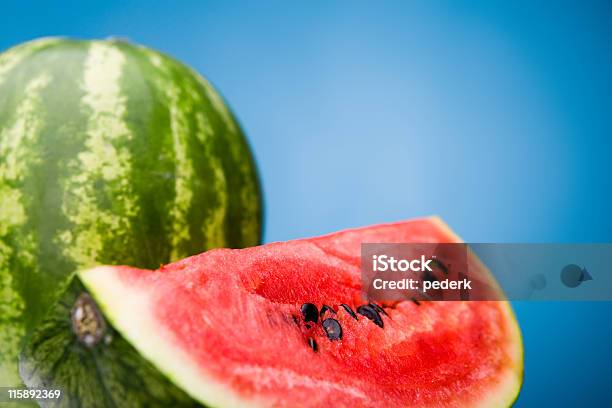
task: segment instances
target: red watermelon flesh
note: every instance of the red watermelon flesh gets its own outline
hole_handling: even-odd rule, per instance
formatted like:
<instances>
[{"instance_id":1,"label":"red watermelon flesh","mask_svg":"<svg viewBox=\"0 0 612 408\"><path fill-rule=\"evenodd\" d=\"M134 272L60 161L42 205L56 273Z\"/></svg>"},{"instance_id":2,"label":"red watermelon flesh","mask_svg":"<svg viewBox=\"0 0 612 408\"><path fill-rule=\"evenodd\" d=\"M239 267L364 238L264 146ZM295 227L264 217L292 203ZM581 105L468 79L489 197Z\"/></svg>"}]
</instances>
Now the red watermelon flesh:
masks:
<instances>
[{"instance_id":1,"label":"red watermelon flesh","mask_svg":"<svg viewBox=\"0 0 612 408\"><path fill-rule=\"evenodd\" d=\"M353 311L364 303L360 296L360 246L362 242L458 242L458 238L436 217L343 231L316 238L298 240L238 250L222 249L210 251L151 271L125 267L100 267L80 273L81 278L115 327L145 356L172 380L202 403L214 406L336 407L432 407L509 406L516 399L522 380L522 344L519 329L508 303L503 301L400 302L384 309L388 316L381 313L383 328L361 315L356 319L340 304L347 304ZM306 303L314 303L319 311L324 304L333 308L323 318L334 317L341 327L342 337L338 340L329 340L319 318L317 324L305 322L300 308Z\"/></svg>"}]
</instances>

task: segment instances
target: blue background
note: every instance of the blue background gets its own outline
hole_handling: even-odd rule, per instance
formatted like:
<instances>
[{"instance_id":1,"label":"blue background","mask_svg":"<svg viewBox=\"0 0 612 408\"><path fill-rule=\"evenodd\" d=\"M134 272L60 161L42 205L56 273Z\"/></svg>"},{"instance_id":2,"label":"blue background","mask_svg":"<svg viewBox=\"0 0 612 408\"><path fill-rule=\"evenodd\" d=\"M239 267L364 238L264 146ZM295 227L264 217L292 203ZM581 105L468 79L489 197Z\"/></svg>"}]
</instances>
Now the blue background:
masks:
<instances>
[{"instance_id":1,"label":"blue background","mask_svg":"<svg viewBox=\"0 0 612 408\"><path fill-rule=\"evenodd\" d=\"M612 109L612 6L603 2L417 2L397 3L327 2L203 3L199 2L161 3L149 0L136 2L106 1L103 7L85 2L66 2L60 7L22 1L3 3L0 21L0 49L40 36L63 35L92 39L116 35L168 52L199 70L218 87L231 104L248 133L261 170L266 200L266 241L291 239L352 227L438 213L468 242L612 242L612 219L608 213L611 195ZM514 303L525 340L525 384L517 406L612 406L611 304L605 303Z\"/></svg>"}]
</instances>

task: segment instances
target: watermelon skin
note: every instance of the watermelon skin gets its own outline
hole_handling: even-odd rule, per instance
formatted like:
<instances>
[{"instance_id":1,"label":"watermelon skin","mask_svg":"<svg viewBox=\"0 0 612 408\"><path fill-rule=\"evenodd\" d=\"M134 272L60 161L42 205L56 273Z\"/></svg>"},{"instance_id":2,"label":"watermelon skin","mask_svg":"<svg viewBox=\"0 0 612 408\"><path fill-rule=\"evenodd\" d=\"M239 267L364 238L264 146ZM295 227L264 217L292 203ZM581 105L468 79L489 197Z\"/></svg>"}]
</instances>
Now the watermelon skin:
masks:
<instances>
[{"instance_id":1,"label":"watermelon skin","mask_svg":"<svg viewBox=\"0 0 612 408\"><path fill-rule=\"evenodd\" d=\"M513 405L522 385L523 355L520 330L508 302L503 301L401 302L387 309L383 329L361 315L358 321L338 306L344 302L355 310L360 303L360 246L362 242L458 242L459 238L436 217L345 231L316 238L277 243L241 250L213 250L152 271L123 267L99 267L79 274L111 322L140 353L197 400L207 405L223 407L255 406L294 407L501 407ZM342 340L329 342L320 324L309 329L301 319L300 306L309 301L320 309L323 304L332 305L343 331ZM307 338L313 338L318 346L316 353Z\"/></svg>"},{"instance_id":2,"label":"watermelon skin","mask_svg":"<svg viewBox=\"0 0 612 408\"><path fill-rule=\"evenodd\" d=\"M0 54L0 254L0 386L17 381L15 358L25 336L33 330L67 285L71 275L77 270L99 264L128 264L151 268L215 247L244 247L258 244L261 236L262 206L259 183L254 161L240 127L220 96L208 82L188 67L161 53L122 41L79 41L57 38L47 38L23 44Z\"/></svg>"},{"instance_id":3,"label":"watermelon skin","mask_svg":"<svg viewBox=\"0 0 612 408\"><path fill-rule=\"evenodd\" d=\"M107 328L103 340L95 347L87 347L80 343L72 330L70 319L71 309L75 298L82 294L85 290L78 280L74 279L60 300L38 326L22 351L20 358L20 374L28 388L62 389L62 397L59 402L51 400L41 402L41 406L64 407L193 407L201 406L187 394L174 385L149 362L142 358L138 352L111 327Z\"/></svg>"}]
</instances>

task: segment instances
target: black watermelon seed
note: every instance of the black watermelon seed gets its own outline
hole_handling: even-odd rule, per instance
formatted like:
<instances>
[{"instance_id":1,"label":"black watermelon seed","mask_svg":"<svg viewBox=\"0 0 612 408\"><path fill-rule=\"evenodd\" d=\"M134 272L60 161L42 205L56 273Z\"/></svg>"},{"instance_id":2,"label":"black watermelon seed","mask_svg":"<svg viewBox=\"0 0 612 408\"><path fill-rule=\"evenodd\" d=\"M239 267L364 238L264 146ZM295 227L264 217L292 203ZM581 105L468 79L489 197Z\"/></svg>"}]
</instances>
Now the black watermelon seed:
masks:
<instances>
[{"instance_id":1,"label":"black watermelon seed","mask_svg":"<svg viewBox=\"0 0 612 408\"><path fill-rule=\"evenodd\" d=\"M368 304L380 313L384 314L384 315L388 316L388 315L382 307L375 303L372 302Z\"/></svg>"},{"instance_id":2,"label":"black watermelon seed","mask_svg":"<svg viewBox=\"0 0 612 408\"><path fill-rule=\"evenodd\" d=\"M418 306L420 306L421 303L415 298L413 298L415 297L411 298L412 302L413 302Z\"/></svg>"},{"instance_id":3,"label":"black watermelon seed","mask_svg":"<svg viewBox=\"0 0 612 408\"><path fill-rule=\"evenodd\" d=\"M357 313L358 313L364 316L375 323L377 325L382 328L384 327L384 324L380 315L377 310L372 307L368 305L362 305L357 308Z\"/></svg>"},{"instance_id":4,"label":"black watermelon seed","mask_svg":"<svg viewBox=\"0 0 612 408\"><path fill-rule=\"evenodd\" d=\"M431 260L433 264L437 266L442 270L445 275L448 275L449 272L447 266L436 258L432 258Z\"/></svg>"},{"instance_id":5,"label":"black watermelon seed","mask_svg":"<svg viewBox=\"0 0 612 408\"><path fill-rule=\"evenodd\" d=\"M311 337L308 338L308 343L311 348L312 348L314 352L317 352L318 350L318 346L315 340Z\"/></svg>"},{"instance_id":6,"label":"black watermelon seed","mask_svg":"<svg viewBox=\"0 0 612 408\"><path fill-rule=\"evenodd\" d=\"M431 272L429 271L425 271L423 274L423 281L425 281L434 282L438 280L436 276Z\"/></svg>"},{"instance_id":7,"label":"black watermelon seed","mask_svg":"<svg viewBox=\"0 0 612 408\"><path fill-rule=\"evenodd\" d=\"M329 311L334 314L336 314L336 312L331 307L327 305L323 305L320 312L320 316L322 319L325 313L325 312Z\"/></svg>"},{"instance_id":8,"label":"black watermelon seed","mask_svg":"<svg viewBox=\"0 0 612 408\"><path fill-rule=\"evenodd\" d=\"M293 320L293 321L297 326L298 324L298 320L296 316L297 315L292 314L291 316Z\"/></svg>"},{"instance_id":9,"label":"black watermelon seed","mask_svg":"<svg viewBox=\"0 0 612 408\"><path fill-rule=\"evenodd\" d=\"M306 303L301 306L301 312L306 323L307 322L312 321L312 322L317 323L318 319L318 310L316 306L314 304L310 303Z\"/></svg>"},{"instance_id":10,"label":"black watermelon seed","mask_svg":"<svg viewBox=\"0 0 612 408\"><path fill-rule=\"evenodd\" d=\"M342 330L341 326L337 320L332 318L327 318L321 323L324 329L329 340L342 340Z\"/></svg>"},{"instance_id":11,"label":"black watermelon seed","mask_svg":"<svg viewBox=\"0 0 612 408\"><path fill-rule=\"evenodd\" d=\"M340 306L344 308L347 313L356 320L358 320L358 318L354 311L351 309L349 305L345 304L341 304Z\"/></svg>"}]
</instances>

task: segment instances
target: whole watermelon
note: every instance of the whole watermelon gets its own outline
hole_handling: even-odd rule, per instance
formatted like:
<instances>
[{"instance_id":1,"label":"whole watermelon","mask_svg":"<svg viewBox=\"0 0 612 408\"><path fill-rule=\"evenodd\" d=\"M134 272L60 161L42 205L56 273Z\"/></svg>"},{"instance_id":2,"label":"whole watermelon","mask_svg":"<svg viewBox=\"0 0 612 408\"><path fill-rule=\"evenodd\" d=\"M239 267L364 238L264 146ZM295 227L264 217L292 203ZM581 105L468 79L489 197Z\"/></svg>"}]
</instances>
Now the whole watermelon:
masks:
<instances>
[{"instance_id":1,"label":"whole watermelon","mask_svg":"<svg viewBox=\"0 0 612 408\"><path fill-rule=\"evenodd\" d=\"M159 52L119 40L81 41L58 38L46 38L23 44L0 54L0 386L16 381L15 358L24 341L64 291L74 271L96 264L126 264L151 268L215 247L243 247L259 244L261 234L262 206L259 183L254 161L242 131L221 97L207 81L190 68Z\"/></svg>"}]
</instances>

